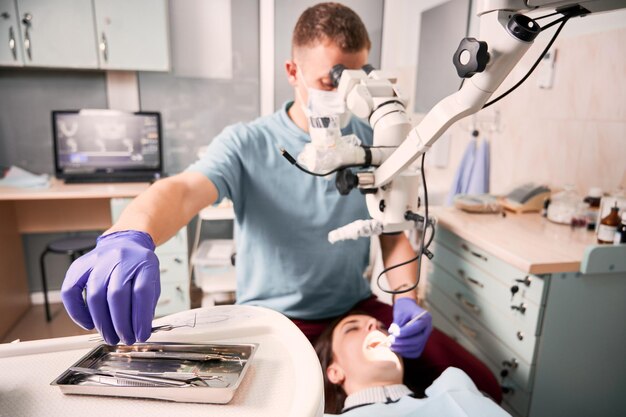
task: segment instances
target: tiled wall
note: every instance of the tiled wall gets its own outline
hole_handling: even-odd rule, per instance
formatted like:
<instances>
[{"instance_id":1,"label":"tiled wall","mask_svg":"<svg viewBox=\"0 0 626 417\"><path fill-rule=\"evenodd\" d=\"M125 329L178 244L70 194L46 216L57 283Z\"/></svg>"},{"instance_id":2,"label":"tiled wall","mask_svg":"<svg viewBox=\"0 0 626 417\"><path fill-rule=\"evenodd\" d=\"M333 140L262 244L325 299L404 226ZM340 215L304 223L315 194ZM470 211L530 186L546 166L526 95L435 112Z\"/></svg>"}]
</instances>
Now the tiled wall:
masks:
<instances>
[{"instance_id":1,"label":"tiled wall","mask_svg":"<svg viewBox=\"0 0 626 417\"><path fill-rule=\"evenodd\" d=\"M491 144L491 193L505 193L515 186L530 181L560 187L566 184L574 184L583 196L591 186L598 186L607 191L614 190L626 180L626 46L626 28L559 39L554 44L557 51L553 89L540 89L537 85L538 74L534 74L514 92L495 105L480 112L477 117L482 139L487 137ZM470 136L471 118L466 118L453 126L449 131L451 137L450 162L446 169L430 167L427 179L433 190L448 189ZM506 90L524 75L537 57L543 45L537 45L524 58L503 85L500 91ZM501 112L499 131L489 132L494 110Z\"/></svg>"}]
</instances>

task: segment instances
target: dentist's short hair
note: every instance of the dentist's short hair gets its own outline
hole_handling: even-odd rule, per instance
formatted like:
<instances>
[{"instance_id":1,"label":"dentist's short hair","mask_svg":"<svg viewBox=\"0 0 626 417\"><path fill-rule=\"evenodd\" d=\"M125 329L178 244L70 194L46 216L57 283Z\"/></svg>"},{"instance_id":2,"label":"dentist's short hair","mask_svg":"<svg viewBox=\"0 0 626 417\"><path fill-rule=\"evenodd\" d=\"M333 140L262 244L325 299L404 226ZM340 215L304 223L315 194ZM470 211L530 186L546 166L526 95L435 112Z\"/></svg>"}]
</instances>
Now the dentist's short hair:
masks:
<instances>
[{"instance_id":1,"label":"dentist's short hair","mask_svg":"<svg viewBox=\"0 0 626 417\"><path fill-rule=\"evenodd\" d=\"M320 3L305 10L299 18L293 31L292 50L298 47L309 46L314 46L322 42L329 41L335 44L345 53L359 52L364 49L370 50L371 44L366 28L359 16L351 9L339 3Z\"/></svg>"}]
</instances>

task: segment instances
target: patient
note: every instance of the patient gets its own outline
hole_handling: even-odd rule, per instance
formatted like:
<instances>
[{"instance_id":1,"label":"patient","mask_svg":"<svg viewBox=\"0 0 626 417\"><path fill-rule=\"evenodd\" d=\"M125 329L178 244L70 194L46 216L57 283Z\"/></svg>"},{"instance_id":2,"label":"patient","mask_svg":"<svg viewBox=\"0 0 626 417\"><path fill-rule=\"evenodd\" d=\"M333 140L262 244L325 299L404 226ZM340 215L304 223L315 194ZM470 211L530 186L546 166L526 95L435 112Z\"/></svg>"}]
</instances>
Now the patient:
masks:
<instances>
[{"instance_id":1,"label":"patient","mask_svg":"<svg viewBox=\"0 0 626 417\"><path fill-rule=\"evenodd\" d=\"M401 357L392 352L385 344L387 333L382 324L373 317L366 314L352 312L338 319L329 326L319 338L316 344L316 351L321 363L324 376L325 412L331 414L340 414L351 417L364 416L469 416L510 416L494 402L480 393L470 378L461 370L451 367L447 369L425 390L426 398L416 399L410 389L402 384L404 367Z\"/></svg>"}]
</instances>

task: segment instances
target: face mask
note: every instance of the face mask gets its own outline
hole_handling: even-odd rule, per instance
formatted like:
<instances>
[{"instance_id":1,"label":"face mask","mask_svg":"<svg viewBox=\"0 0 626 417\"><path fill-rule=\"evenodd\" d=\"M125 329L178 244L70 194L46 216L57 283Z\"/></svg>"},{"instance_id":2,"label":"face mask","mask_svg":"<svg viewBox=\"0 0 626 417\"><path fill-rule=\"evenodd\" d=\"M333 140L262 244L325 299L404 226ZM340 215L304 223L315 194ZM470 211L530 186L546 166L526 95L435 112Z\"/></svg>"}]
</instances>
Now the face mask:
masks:
<instances>
[{"instance_id":1,"label":"face mask","mask_svg":"<svg viewBox=\"0 0 626 417\"><path fill-rule=\"evenodd\" d=\"M308 96L307 106L303 106L303 111L307 117L316 116L327 116L336 115L340 117L341 127L342 129L348 125L350 118L350 114L346 107L345 103L338 91L329 91L312 88L307 86L303 73L298 65L298 70L302 79L303 83L307 90ZM296 89L296 93L300 95L299 89ZM301 96L300 97L301 101L304 102Z\"/></svg>"}]
</instances>

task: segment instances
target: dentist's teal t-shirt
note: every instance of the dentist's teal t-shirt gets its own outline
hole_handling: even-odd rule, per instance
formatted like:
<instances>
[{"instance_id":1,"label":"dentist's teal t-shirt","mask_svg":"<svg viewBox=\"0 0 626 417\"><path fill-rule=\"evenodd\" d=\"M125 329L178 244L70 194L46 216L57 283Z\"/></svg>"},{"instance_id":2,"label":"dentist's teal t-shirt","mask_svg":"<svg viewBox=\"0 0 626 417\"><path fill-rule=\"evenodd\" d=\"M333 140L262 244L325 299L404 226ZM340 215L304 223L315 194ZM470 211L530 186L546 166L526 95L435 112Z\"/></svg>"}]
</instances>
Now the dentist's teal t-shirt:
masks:
<instances>
[{"instance_id":1,"label":"dentist's teal t-shirt","mask_svg":"<svg viewBox=\"0 0 626 417\"><path fill-rule=\"evenodd\" d=\"M218 203L225 196L233 201L239 231L236 240L237 303L267 307L280 312L291 318L318 319L340 315L371 294L363 274L369 260L369 239L345 241L331 245L327 239L327 232L356 220L369 218L364 196L356 190L343 197L336 190L333 175L331 181L303 173L281 156L278 148L283 147L296 158L311 138L289 118L287 111L293 102L289 102L273 115L259 118L252 122L228 127L213 140L203 158L190 166L187 170L201 172L215 184L219 192ZM372 144L372 130L362 121L353 117L343 134L355 133L366 146Z\"/></svg>"}]
</instances>

